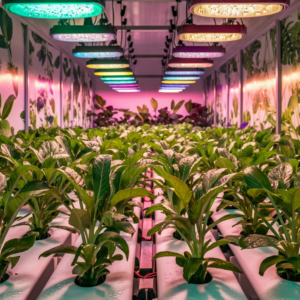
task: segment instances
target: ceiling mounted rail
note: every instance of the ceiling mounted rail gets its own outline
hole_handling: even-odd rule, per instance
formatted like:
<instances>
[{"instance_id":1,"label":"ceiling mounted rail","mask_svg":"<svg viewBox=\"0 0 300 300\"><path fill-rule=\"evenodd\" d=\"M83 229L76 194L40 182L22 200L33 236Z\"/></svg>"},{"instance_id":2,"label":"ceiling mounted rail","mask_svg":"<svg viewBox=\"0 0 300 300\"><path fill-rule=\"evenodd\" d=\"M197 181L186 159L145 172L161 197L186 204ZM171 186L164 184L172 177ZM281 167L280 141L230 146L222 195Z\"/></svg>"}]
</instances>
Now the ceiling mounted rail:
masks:
<instances>
[{"instance_id":1,"label":"ceiling mounted rail","mask_svg":"<svg viewBox=\"0 0 300 300\"><path fill-rule=\"evenodd\" d=\"M155 26L147 25L145 26L126 26L126 30L135 31L147 31L151 32L160 31L168 31L172 28L169 26ZM118 30L124 29L124 27L120 26L115 26L115 29ZM176 31L176 26L175 29Z\"/></svg>"}]
</instances>

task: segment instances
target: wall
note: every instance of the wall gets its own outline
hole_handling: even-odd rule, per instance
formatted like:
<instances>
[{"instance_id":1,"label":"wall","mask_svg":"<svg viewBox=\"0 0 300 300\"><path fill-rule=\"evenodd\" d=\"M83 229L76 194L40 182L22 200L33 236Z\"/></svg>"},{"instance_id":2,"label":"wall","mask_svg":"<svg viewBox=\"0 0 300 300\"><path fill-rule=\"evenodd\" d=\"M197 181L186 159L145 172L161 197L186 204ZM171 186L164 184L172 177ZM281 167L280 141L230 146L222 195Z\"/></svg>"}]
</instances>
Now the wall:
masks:
<instances>
[{"instance_id":1,"label":"wall","mask_svg":"<svg viewBox=\"0 0 300 300\"><path fill-rule=\"evenodd\" d=\"M218 69L212 69L205 79L206 85L206 102L209 108L215 100L216 104L215 118L217 126L226 126L224 119L229 105L229 123L239 125L239 119L259 129L263 129L272 126L276 127L277 133L281 130L289 130L292 134L300 136L300 48L299 40L300 30L300 4L296 3L295 7L288 12L290 13L278 14L278 20L269 25L256 38L237 50L236 54L222 63L224 64ZM276 116L276 107L282 106L282 116ZM225 75L224 66L228 65L229 75L228 80ZM229 89L228 97L223 91L228 83ZM281 57L277 55L277 48L279 44L281 51ZM216 75L216 85L210 85L214 78ZM279 36L278 41L275 39Z\"/></svg>"},{"instance_id":2,"label":"wall","mask_svg":"<svg viewBox=\"0 0 300 300\"><path fill-rule=\"evenodd\" d=\"M72 125L72 117L73 101L71 92L72 86L72 73L71 71L74 60L72 57L63 52L51 38L42 34L37 30L26 23L29 19L23 19L17 16L8 14L4 9L0 8L0 83L1 99L2 105L0 105L1 119L6 119L13 128L15 133L19 130L24 130L27 123L29 128L36 129L40 127L49 128L60 126L63 127L68 127ZM76 119L75 124L86 128L91 126L90 119L87 118L87 112L92 110L92 86L91 82L92 75L86 67L82 67L79 74L80 82L80 119ZM28 101L28 112L26 109L26 101ZM10 112L6 109L12 105ZM3 131L1 132L9 135L9 132ZM2 121L0 128L3 129L3 123ZM24 50L27 43L28 49ZM28 75L28 81L24 81ZM80 69L80 65L76 66Z\"/></svg>"}]
</instances>

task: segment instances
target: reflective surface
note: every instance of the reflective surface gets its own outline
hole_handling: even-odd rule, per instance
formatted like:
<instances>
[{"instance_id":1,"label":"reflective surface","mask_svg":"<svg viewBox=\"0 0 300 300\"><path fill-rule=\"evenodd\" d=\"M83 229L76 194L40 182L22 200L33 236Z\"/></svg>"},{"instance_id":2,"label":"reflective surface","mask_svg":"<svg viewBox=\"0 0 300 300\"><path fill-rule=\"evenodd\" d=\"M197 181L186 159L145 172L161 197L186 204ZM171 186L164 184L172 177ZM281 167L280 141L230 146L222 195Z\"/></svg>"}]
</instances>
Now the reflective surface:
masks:
<instances>
[{"instance_id":1,"label":"reflective surface","mask_svg":"<svg viewBox=\"0 0 300 300\"><path fill-rule=\"evenodd\" d=\"M93 33L80 34L75 33L73 34L53 34L52 37L53 38L57 40L68 42L92 42L97 41L101 42L113 40L116 37L112 34L108 34L104 33L99 34Z\"/></svg>"},{"instance_id":2,"label":"reflective surface","mask_svg":"<svg viewBox=\"0 0 300 300\"><path fill-rule=\"evenodd\" d=\"M99 15L104 11L103 7L97 3L73 3L63 2L58 4L49 2L50 3L19 3L5 4L5 8L10 12L21 16L33 18L55 19L84 18L91 17Z\"/></svg>"},{"instance_id":3,"label":"reflective surface","mask_svg":"<svg viewBox=\"0 0 300 300\"><path fill-rule=\"evenodd\" d=\"M194 42L220 42L233 41L241 39L244 35L237 33L187 33L183 34L180 34L178 37L180 40Z\"/></svg>"},{"instance_id":4,"label":"reflective surface","mask_svg":"<svg viewBox=\"0 0 300 300\"><path fill-rule=\"evenodd\" d=\"M75 56L81 58L102 58L115 57L119 57L123 55L123 53L121 52L77 52L72 54Z\"/></svg>"}]
</instances>

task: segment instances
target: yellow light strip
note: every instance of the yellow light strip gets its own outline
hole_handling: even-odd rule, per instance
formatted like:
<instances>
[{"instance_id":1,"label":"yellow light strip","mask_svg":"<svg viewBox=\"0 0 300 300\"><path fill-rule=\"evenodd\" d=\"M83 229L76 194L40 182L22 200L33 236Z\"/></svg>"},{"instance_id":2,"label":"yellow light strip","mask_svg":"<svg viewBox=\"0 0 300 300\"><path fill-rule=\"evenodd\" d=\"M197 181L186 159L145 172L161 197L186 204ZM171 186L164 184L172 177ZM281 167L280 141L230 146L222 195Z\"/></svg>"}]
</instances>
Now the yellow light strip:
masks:
<instances>
[{"instance_id":1,"label":"yellow light strip","mask_svg":"<svg viewBox=\"0 0 300 300\"><path fill-rule=\"evenodd\" d=\"M118 76L129 75L133 75L133 72L94 72L94 75L103 76Z\"/></svg>"},{"instance_id":2,"label":"yellow light strip","mask_svg":"<svg viewBox=\"0 0 300 300\"><path fill-rule=\"evenodd\" d=\"M184 41L197 42L222 42L233 41L241 39L244 35L237 33L183 33L178 36L179 39Z\"/></svg>"}]
</instances>

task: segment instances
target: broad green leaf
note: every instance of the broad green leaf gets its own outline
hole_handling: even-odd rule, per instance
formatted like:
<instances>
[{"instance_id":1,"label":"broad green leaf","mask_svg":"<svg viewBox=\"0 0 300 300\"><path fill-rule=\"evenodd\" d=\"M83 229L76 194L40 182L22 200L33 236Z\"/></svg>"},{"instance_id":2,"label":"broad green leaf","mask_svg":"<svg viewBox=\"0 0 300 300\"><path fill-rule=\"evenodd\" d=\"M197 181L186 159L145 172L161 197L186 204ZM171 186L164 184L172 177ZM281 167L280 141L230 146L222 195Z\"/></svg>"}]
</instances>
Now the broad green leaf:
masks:
<instances>
[{"instance_id":1,"label":"broad green leaf","mask_svg":"<svg viewBox=\"0 0 300 300\"><path fill-rule=\"evenodd\" d=\"M253 166L246 169L245 168L244 175L244 179L248 186L253 189L265 189L272 192L272 188L270 183L266 175L256 167Z\"/></svg>"},{"instance_id":2,"label":"broad green leaf","mask_svg":"<svg viewBox=\"0 0 300 300\"><path fill-rule=\"evenodd\" d=\"M1 254L2 255L5 257L22 252L26 251L27 250L33 246L35 241L36 235L34 234L27 237L25 237L18 239L17 238L13 239L10 240L5 243L2 249Z\"/></svg>"},{"instance_id":3,"label":"broad green leaf","mask_svg":"<svg viewBox=\"0 0 300 300\"><path fill-rule=\"evenodd\" d=\"M182 255L178 253L169 251L164 251L160 252L156 254L155 255L152 259L153 260L154 260L161 257L176 257L186 259L185 256Z\"/></svg>"},{"instance_id":4,"label":"broad green leaf","mask_svg":"<svg viewBox=\"0 0 300 300\"><path fill-rule=\"evenodd\" d=\"M132 189L127 189L118 191L114 196L110 202L110 206L113 207L119 203L121 201L132 199L138 197L148 197L152 199L154 199L154 195L151 192L144 188L130 188Z\"/></svg>"},{"instance_id":5,"label":"broad green leaf","mask_svg":"<svg viewBox=\"0 0 300 300\"><path fill-rule=\"evenodd\" d=\"M232 160L230 160L226 158L221 157L217 159L215 163L215 166L219 168L225 168L229 169L233 171L237 170L236 169L234 165L231 161Z\"/></svg>"},{"instance_id":6,"label":"broad green leaf","mask_svg":"<svg viewBox=\"0 0 300 300\"><path fill-rule=\"evenodd\" d=\"M52 248L42 253L39 257L48 257L49 255L61 253L59 254L71 254L75 255L77 251L78 248L74 246L68 245L59 245L59 246ZM79 256L83 257L82 255Z\"/></svg>"},{"instance_id":7,"label":"broad green leaf","mask_svg":"<svg viewBox=\"0 0 300 300\"><path fill-rule=\"evenodd\" d=\"M219 177L226 169L224 168L220 169L214 169L210 170L204 174L203 179L203 183L202 181L203 187L203 191L205 195L214 185L217 181Z\"/></svg>"},{"instance_id":8,"label":"broad green leaf","mask_svg":"<svg viewBox=\"0 0 300 300\"><path fill-rule=\"evenodd\" d=\"M2 118L3 120L7 118L9 115L12 109L12 108L14 101L17 98L13 95L10 95L5 102L3 107L2 114Z\"/></svg>"},{"instance_id":9,"label":"broad green leaf","mask_svg":"<svg viewBox=\"0 0 300 300\"><path fill-rule=\"evenodd\" d=\"M189 282L191 277L195 274L204 261L204 259L202 258L188 258L186 262L183 269L183 276L186 281Z\"/></svg>"},{"instance_id":10,"label":"broad green leaf","mask_svg":"<svg viewBox=\"0 0 300 300\"><path fill-rule=\"evenodd\" d=\"M87 210L75 208L71 210L71 212L69 220L69 224L74 227L78 229L82 232L84 231L84 229L89 227L91 220L90 214L89 214Z\"/></svg>"},{"instance_id":11,"label":"broad green leaf","mask_svg":"<svg viewBox=\"0 0 300 300\"><path fill-rule=\"evenodd\" d=\"M266 270L270 267L277 264L278 263L282 262L287 261L287 260L288 259L283 256L279 255L275 255L273 256L267 257L267 258L263 260L260 266L259 270L259 274L262 276L263 276Z\"/></svg>"},{"instance_id":12,"label":"broad green leaf","mask_svg":"<svg viewBox=\"0 0 300 300\"><path fill-rule=\"evenodd\" d=\"M254 234L249 235L249 236L241 238L239 242L240 246L244 249L252 249L262 247L269 247L269 246L273 247L277 247L279 241L274 237Z\"/></svg>"},{"instance_id":13,"label":"broad green leaf","mask_svg":"<svg viewBox=\"0 0 300 300\"><path fill-rule=\"evenodd\" d=\"M224 260L219 259L215 258L208 258L207 260L214 262L208 265L209 268L216 268L220 269L227 270L239 273L244 273L241 270L231 263Z\"/></svg>"}]
</instances>

